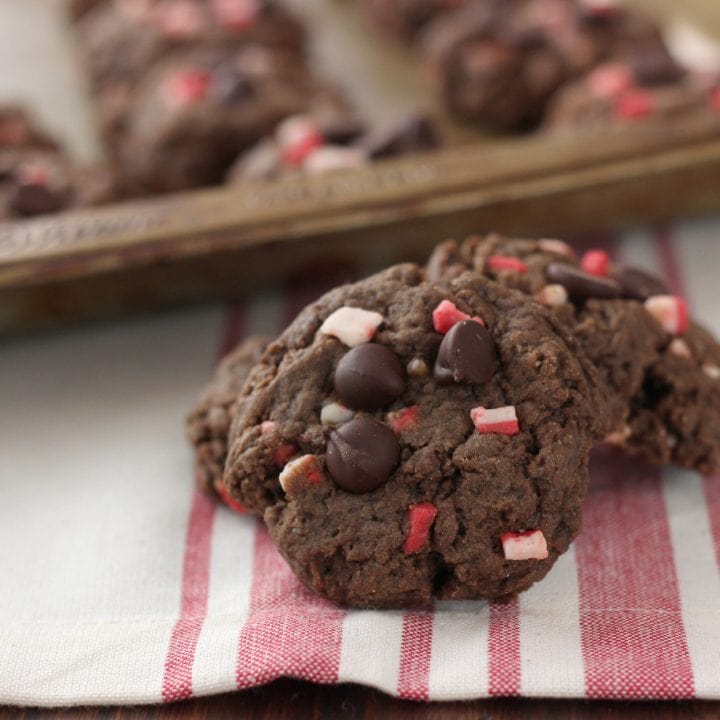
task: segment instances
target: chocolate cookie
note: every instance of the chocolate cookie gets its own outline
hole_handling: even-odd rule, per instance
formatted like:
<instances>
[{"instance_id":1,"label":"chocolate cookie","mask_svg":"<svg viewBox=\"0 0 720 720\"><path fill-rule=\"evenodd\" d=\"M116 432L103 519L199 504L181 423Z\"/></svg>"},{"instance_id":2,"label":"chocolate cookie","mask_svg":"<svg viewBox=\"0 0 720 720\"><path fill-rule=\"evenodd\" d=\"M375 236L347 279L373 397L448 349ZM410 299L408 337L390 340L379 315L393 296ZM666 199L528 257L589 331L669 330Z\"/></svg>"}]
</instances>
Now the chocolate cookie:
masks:
<instances>
[{"instance_id":1,"label":"chocolate cookie","mask_svg":"<svg viewBox=\"0 0 720 720\"><path fill-rule=\"evenodd\" d=\"M316 116L323 119L345 117L348 105L335 89L318 81L303 63L286 51L258 45L247 45L235 50L195 50L177 54L157 65L138 85L128 105L119 97L117 106L105 118L112 141L112 155L118 170L120 190L127 196L173 191L220 183L237 156L273 130L282 119L312 109Z\"/></svg>"},{"instance_id":2,"label":"chocolate cookie","mask_svg":"<svg viewBox=\"0 0 720 720\"><path fill-rule=\"evenodd\" d=\"M720 383L713 380L720 355L720 347L709 334L694 324L688 327L684 301L669 294L663 282L641 270L611 263L604 251L588 251L581 263L567 244L556 240L516 240L492 236L469 239L460 246L452 240L437 247L428 265L428 276L436 281L449 280L468 269L532 296L540 303L552 308L559 321L566 325L575 339L575 349L595 362L609 399L602 409L606 422L599 427L609 440L655 464L670 462L706 473L720 467Z\"/></svg>"},{"instance_id":3,"label":"chocolate cookie","mask_svg":"<svg viewBox=\"0 0 720 720\"><path fill-rule=\"evenodd\" d=\"M269 338L259 337L250 337L242 342L220 362L210 382L199 398L186 423L187 436L194 449L195 454L196 480L199 487L207 492L222 492L221 482L227 453L227 442L230 426L236 412L238 397L246 378L269 342Z\"/></svg>"},{"instance_id":4,"label":"chocolate cookie","mask_svg":"<svg viewBox=\"0 0 720 720\"><path fill-rule=\"evenodd\" d=\"M676 125L700 118L713 119L720 125L720 85L717 78L711 78L704 75L683 73L673 61L660 57L654 62L646 57L639 59L637 66L627 63L615 63L600 66L587 76L564 87L550 102L544 122L546 128L553 131L583 129L622 130L642 120Z\"/></svg>"},{"instance_id":5,"label":"chocolate cookie","mask_svg":"<svg viewBox=\"0 0 720 720\"><path fill-rule=\"evenodd\" d=\"M306 308L277 340L270 344L243 387L231 433L224 482L231 496L255 513L262 514L277 545L301 580L314 591L341 604L362 607L427 606L433 598L502 598L524 589L543 577L578 532L596 404L593 382L563 339L561 327L546 309L495 283L467 274L442 287L426 282L420 267L402 264L357 283L338 288Z\"/></svg>"},{"instance_id":6,"label":"chocolate cookie","mask_svg":"<svg viewBox=\"0 0 720 720\"><path fill-rule=\"evenodd\" d=\"M457 12L444 14L430 26L422 44L438 93L452 112L462 119L499 131L531 130L542 118L548 103L559 88L606 60L621 61L627 57L667 54L658 27L635 11L610 4L597 5L576 0L485 0L468 3Z\"/></svg>"}]
</instances>

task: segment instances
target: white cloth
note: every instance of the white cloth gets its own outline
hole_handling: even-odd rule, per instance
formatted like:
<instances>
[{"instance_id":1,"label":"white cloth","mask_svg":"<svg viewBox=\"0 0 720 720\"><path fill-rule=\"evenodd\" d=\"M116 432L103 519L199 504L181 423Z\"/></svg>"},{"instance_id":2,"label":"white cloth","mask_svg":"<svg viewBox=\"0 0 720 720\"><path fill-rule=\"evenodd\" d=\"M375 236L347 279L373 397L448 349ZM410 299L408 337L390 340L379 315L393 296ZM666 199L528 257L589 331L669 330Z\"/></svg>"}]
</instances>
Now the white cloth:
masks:
<instances>
[{"instance_id":1,"label":"white cloth","mask_svg":"<svg viewBox=\"0 0 720 720\"><path fill-rule=\"evenodd\" d=\"M191 455L184 438L183 418L212 369L223 334L224 311L219 308L175 313L0 344L0 703L42 705L149 703L227 691L290 675L324 683L355 681L407 698L454 699L501 695L576 697L720 697L720 478L706 480L687 472L650 470L605 453L596 458L582 535L544 581L505 607L481 602L440 603L433 613L340 610L302 590L254 520L242 517L194 492ZM626 236L618 249L621 258L667 274L683 286L695 316L720 333L720 222L702 221L672 227L670 242L645 231ZM252 299L239 315L243 333L276 332L302 292L282 297L270 294Z\"/></svg>"}]
</instances>

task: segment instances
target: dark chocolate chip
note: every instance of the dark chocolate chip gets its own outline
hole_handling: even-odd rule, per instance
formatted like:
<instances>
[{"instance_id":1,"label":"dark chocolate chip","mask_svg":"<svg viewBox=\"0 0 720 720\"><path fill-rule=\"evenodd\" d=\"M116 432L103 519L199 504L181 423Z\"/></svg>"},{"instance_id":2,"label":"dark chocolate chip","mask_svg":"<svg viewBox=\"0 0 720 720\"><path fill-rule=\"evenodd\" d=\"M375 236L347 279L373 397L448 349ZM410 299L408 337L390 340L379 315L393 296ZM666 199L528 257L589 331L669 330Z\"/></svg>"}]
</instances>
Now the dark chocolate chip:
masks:
<instances>
[{"instance_id":1,"label":"dark chocolate chip","mask_svg":"<svg viewBox=\"0 0 720 720\"><path fill-rule=\"evenodd\" d=\"M672 84L680 80L683 75L683 71L666 50L659 48L651 52L645 51L639 52L630 58L629 63L637 83L644 86L652 86Z\"/></svg>"},{"instance_id":2,"label":"dark chocolate chip","mask_svg":"<svg viewBox=\"0 0 720 720\"><path fill-rule=\"evenodd\" d=\"M386 482L400 461L400 445L393 431L386 425L368 417L357 417L330 434L326 458L328 471L338 486L348 492L359 494L373 491Z\"/></svg>"},{"instance_id":3,"label":"dark chocolate chip","mask_svg":"<svg viewBox=\"0 0 720 720\"><path fill-rule=\"evenodd\" d=\"M656 295L668 294L669 290L663 281L659 278L638 268L620 266L613 271L612 276L620 285L625 296L633 299L644 300L651 296Z\"/></svg>"},{"instance_id":4,"label":"dark chocolate chip","mask_svg":"<svg viewBox=\"0 0 720 720\"><path fill-rule=\"evenodd\" d=\"M437 381L444 384L455 382L462 382L472 384L485 384L492 378L495 369L496 353L494 341L488 330L478 322L471 320L464 320L454 325L445 335L440 345L434 369L434 376Z\"/></svg>"},{"instance_id":5,"label":"dark chocolate chip","mask_svg":"<svg viewBox=\"0 0 720 720\"><path fill-rule=\"evenodd\" d=\"M50 188L42 184L31 183L27 184L23 183L18 185L13 191L9 200L10 207L19 215L28 217L56 212L64 208L68 201L68 193Z\"/></svg>"},{"instance_id":6,"label":"dark chocolate chip","mask_svg":"<svg viewBox=\"0 0 720 720\"><path fill-rule=\"evenodd\" d=\"M365 133L365 126L359 119L347 118L326 123L321 125L321 132L327 144L336 145L347 145L354 142Z\"/></svg>"},{"instance_id":7,"label":"dark chocolate chip","mask_svg":"<svg viewBox=\"0 0 720 720\"><path fill-rule=\"evenodd\" d=\"M367 154L369 158L376 159L397 156L413 152L435 149L439 144L437 133L431 122L426 117L412 117L389 129L377 131L362 139L358 144Z\"/></svg>"},{"instance_id":8,"label":"dark chocolate chip","mask_svg":"<svg viewBox=\"0 0 720 720\"><path fill-rule=\"evenodd\" d=\"M401 395L405 388L405 375L403 367L397 355L388 347L374 343L366 343L358 346L349 351L338 363L334 377L335 388L342 401L353 409L370 410L381 408Z\"/></svg>"},{"instance_id":9,"label":"dark chocolate chip","mask_svg":"<svg viewBox=\"0 0 720 720\"><path fill-rule=\"evenodd\" d=\"M561 263L550 263L546 269L546 277L550 283L560 284L565 288L572 299L579 299L600 298L607 299L618 298L622 296L622 291L619 283L612 279L598 277L583 271L573 266Z\"/></svg>"},{"instance_id":10,"label":"dark chocolate chip","mask_svg":"<svg viewBox=\"0 0 720 720\"><path fill-rule=\"evenodd\" d=\"M222 68L213 73L212 91L215 98L222 103L231 104L248 100L256 95L256 89L251 80L247 77L237 72L230 71L226 68Z\"/></svg>"}]
</instances>

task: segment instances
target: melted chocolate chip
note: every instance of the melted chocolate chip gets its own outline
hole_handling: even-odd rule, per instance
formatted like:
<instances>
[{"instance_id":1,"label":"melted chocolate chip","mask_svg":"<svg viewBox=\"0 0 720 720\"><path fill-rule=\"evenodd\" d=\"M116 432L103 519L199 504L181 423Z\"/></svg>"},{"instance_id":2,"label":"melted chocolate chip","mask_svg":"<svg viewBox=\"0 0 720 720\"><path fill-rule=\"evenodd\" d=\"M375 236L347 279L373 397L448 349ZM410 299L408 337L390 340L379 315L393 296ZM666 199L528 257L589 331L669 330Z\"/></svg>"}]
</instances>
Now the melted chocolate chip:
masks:
<instances>
[{"instance_id":1,"label":"melted chocolate chip","mask_svg":"<svg viewBox=\"0 0 720 720\"><path fill-rule=\"evenodd\" d=\"M634 299L644 300L653 295L669 294L669 290L663 281L659 278L638 268L628 267L621 267L615 269L611 276L621 285L624 296Z\"/></svg>"},{"instance_id":2,"label":"melted chocolate chip","mask_svg":"<svg viewBox=\"0 0 720 720\"><path fill-rule=\"evenodd\" d=\"M339 362L334 375L334 383L336 391L345 404L354 409L371 410L380 408L401 395L405 388L404 369L397 355L385 346L374 343L366 343L358 346L349 351Z\"/></svg>"},{"instance_id":3,"label":"melted chocolate chip","mask_svg":"<svg viewBox=\"0 0 720 720\"><path fill-rule=\"evenodd\" d=\"M68 200L68 193L52 189L43 184L34 184L21 184L16 187L9 200L9 204L15 213L22 216L33 216L56 212L64 208Z\"/></svg>"},{"instance_id":4,"label":"melted chocolate chip","mask_svg":"<svg viewBox=\"0 0 720 720\"><path fill-rule=\"evenodd\" d=\"M559 284L565 288L572 299L582 300L592 298L612 299L622 297L622 291L619 283L612 279L597 277L572 266L561 263L552 263L546 267L546 276L549 282Z\"/></svg>"},{"instance_id":5,"label":"melted chocolate chip","mask_svg":"<svg viewBox=\"0 0 720 720\"><path fill-rule=\"evenodd\" d=\"M653 86L671 84L676 82L683 76L683 71L666 50L659 48L650 52L645 51L635 54L630 60L630 66L638 84L645 86Z\"/></svg>"},{"instance_id":6,"label":"melted chocolate chip","mask_svg":"<svg viewBox=\"0 0 720 720\"><path fill-rule=\"evenodd\" d=\"M393 431L387 426L373 419L365 417L358 417L342 426L331 434L327 449L326 462L329 473L339 487L348 492L357 494L371 492L386 482L399 462L400 456L400 445Z\"/></svg>"},{"instance_id":7,"label":"melted chocolate chip","mask_svg":"<svg viewBox=\"0 0 720 720\"><path fill-rule=\"evenodd\" d=\"M488 330L478 322L471 320L464 320L454 325L445 335L440 345L434 369L434 376L437 381L444 384L455 382L462 382L472 384L485 384L492 378L495 369L496 353L494 341Z\"/></svg>"}]
</instances>

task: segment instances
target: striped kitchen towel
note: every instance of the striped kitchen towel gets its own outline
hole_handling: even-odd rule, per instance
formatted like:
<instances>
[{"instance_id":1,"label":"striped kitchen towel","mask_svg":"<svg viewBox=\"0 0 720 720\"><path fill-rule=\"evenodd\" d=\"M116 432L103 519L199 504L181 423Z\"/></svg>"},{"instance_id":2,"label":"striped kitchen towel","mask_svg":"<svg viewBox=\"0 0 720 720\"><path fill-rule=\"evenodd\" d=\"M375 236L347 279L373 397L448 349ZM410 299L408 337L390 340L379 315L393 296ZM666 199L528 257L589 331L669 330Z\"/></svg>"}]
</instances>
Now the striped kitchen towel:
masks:
<instances>
[{"instance_id":1,"label":"striped kitchen towel","mask_svg":"<svg viewBox=\"0 0 720 720\"><path fill-rule=\"evenodd\" d=\"M432 612L341 610L303 590L274 548L266 531L252 518L239 516L193 490L191 455L184 441L182 419L211 371L219 349L227 350L245 333L276 333L319 286L295 285L286 293L260 295L239 307L189 311L4 343L0 350L0 703L42 705L157 703L255 686L285 675L321 683L358 682L403 698L440 700L502 696L621 698L720 698L720 478L702 478L690 472L648 468L603 448L595 454L582 534L544 581L505 606L482 602L438 603ZM687 223L661 232L633 232L612 243L619 258L664 274L676 291L684 293L699 318L720 332L720 221Z\"/></svg>"}]
</instances>

